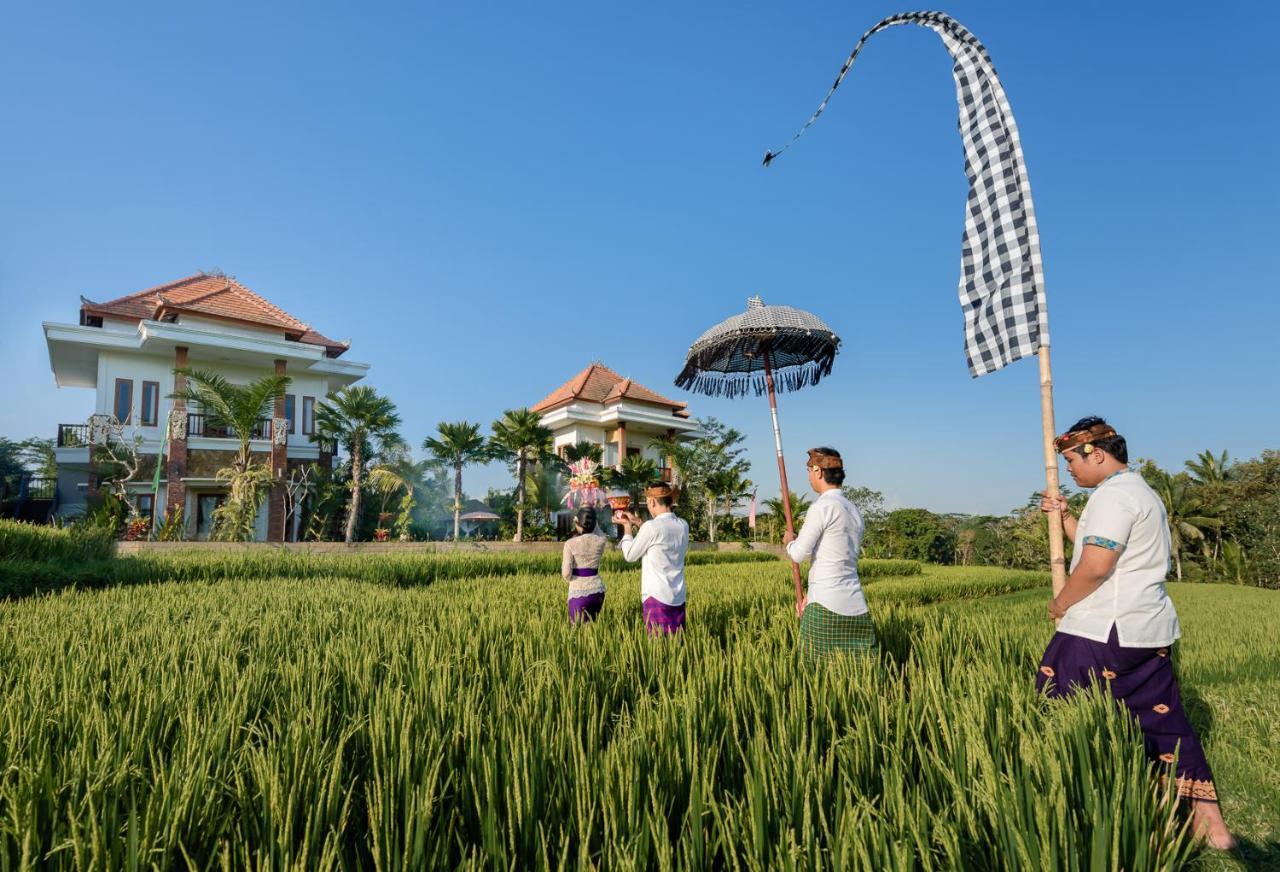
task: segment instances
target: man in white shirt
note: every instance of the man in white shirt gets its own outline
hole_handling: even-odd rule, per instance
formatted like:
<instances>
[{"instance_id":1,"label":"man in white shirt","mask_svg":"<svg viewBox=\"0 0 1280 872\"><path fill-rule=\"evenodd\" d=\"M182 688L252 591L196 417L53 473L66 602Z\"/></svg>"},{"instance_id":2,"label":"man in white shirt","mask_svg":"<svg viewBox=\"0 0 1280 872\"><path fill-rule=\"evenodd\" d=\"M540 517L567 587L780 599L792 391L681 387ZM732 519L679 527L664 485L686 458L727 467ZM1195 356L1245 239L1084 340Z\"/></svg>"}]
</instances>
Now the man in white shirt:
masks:
<instances>
[{"instance_id":1,"label":"man in white shirt","mask_svg":"<svg viewBox=\"0 0 1280 872\"><path fill-rule=\"evenodd\" d=\"M800 643L802 653L813 662L837 651L868 653L877 649L877 641L857 571L857 562L865 526L860 511L841 491L845 476L841 454L832 448L821 447L809 450L807 468L810 487L820 496L807 510L804 523L798 535L786 534L783 539L789 558L797 564L812 560L809 571L807 593L798 597L795 610L801 618Z\"/></svg>"},{"instance_id":2,"label":"man in white shirt","mask_svg":"<svg viewBox=\"0 0 1280 872\"><path fill-rule=\"evenodd\" d=\"M1042 659L1036 685L1050 696L1066 696L1099 681L1131 711L1143 729L1145 751L1154 764L1165 769L1176 762L1177 794L1192 801L1197 833L1220 849L1235 843L1220 813L1213 776L1197 735L1184 710L1170 657L1170 647L1181 634L1176 612L1165 588L1170 552L1170 534L1164 504L1139 473L1128 470L1127 442L1102 418L1090 417L1081 420L1054 442L1077 486L1094 489L1080 518L1076 520L1064 499L1043 498L1042 510L1061 514L1065 533L1075 546L1067 585L1049 602L1049 614L1061 622Z\"/></svg>"},{"instance_id":3,"label":"man in white shirt","mask_svg":"<svg viewBox=\"0 0 1280 872\"><path fill-rule=\"evenodd\" d=\"M684 567L689 541L689 524L672 513L674 498L672 488L663 482L645 489L646 501L651 520L642 524L634 513L620 513L617 519L622 526L624 534L619 544L622 555L629 562L641 561L641 592L645 624L651 634L675 634L685 625L686 599ZM640 530L633 536L632 529L638 525Z\"/></svg>"}]
</instances>

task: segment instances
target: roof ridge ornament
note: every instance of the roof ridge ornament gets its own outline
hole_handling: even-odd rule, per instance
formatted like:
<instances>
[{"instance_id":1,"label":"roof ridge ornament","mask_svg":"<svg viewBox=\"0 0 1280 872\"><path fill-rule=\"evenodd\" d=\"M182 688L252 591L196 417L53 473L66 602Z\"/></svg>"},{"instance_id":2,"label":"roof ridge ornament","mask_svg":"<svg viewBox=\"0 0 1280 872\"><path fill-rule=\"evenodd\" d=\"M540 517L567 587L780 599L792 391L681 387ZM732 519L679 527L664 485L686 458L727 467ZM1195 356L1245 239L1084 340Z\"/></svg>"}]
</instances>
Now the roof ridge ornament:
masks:
<instances>
[{"instance_id":1,"label":"roof ridge ornament","mask_svg":"<svg viewBox=\"0 0 1280 872\"><path fill-rule=\"evenodd\" d=\"M763 308L765 305L760 295L757 294L747 299L747 306L748 310L759 308Z\"/></svg>"}]
</instances>

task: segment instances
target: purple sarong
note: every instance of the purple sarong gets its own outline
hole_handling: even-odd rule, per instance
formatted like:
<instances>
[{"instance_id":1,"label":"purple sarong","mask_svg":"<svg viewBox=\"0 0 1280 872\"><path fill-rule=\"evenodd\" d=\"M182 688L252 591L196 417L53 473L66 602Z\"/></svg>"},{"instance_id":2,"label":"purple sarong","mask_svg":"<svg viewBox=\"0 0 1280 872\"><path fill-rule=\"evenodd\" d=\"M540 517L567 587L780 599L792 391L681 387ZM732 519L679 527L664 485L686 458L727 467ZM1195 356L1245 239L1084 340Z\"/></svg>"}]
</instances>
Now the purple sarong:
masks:
<instances>
[{"instance_id":1,"label":"purple sarong","mask_svg":"<svg viewBox=\"0 0 1280 872\"><path fill-rule=\"evenodd\" d=\"M662 602L653 597L648 597L642 603L645 624L648 631L651 635L669 635L677 633L684 627L686 611L684 604L678 605L669 605Z\"/></svg>"},{"instance_id":2,"label":"purple sarong","mask_svg":"<svg viewBox=\"0 0 1280 872\"><path fill-rule=\"evenodd\" d=\"M598 592L581 597L568 599L568 615L571 623L587 622L595 619L601 612L605 597L605 592Z\"/></svg>"},{"instance_id":3,"label":"purple sarong","mask_svg":"<svg viewBox=\"0 0 1280 872\"><path fill-rule=\"evenodd\" d=\"M1130 648L1120 646L1114 625L1107 644L1059 632L1052 638L1042 658L1036 688L1055 698L1067 696L1096 681L1105 685L1117 700L1122 701L1139 722L1144 738L1144 750L1153 763L1164 766L1177 760L1177 788L1179 796L1202 800L1218 801L1213 776L1197 735L1187 717L1183 707L1168 648Z\"/></svg>"}]
</instances>

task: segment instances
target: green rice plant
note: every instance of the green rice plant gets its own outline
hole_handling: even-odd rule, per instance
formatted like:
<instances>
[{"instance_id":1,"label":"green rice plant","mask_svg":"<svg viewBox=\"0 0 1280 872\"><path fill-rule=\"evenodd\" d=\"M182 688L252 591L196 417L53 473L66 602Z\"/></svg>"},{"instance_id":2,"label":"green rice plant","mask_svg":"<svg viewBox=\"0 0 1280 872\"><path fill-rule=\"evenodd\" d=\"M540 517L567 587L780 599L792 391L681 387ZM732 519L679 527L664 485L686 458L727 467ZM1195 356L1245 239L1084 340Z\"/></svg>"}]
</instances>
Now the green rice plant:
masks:
<instances>
[{"instance_id":1,"label":"green rice plant","mask_svg":"<svg viewBox=\"0 0 1280 872\"><path fill-rule=\"evenodd\" d=\"M796 628L785 565L717 562L689 567L689 626L677 640L648 638L640 619L637 569L609 569L605 610L591 626L567 625L564 583L554 571L443 577L426 586L357 581L342 573L205 580L194 575L254 565L205 557L171 564L189 575L180 582L31 598L0 609L0 868L255 868L1124 869L1177 869L1193 855L1184 817L1153 779L1133 726L1111 701L1096 695L1048 705L1034 693L1035 666L1053 627L1043 616L1042 588L1007 599L995 595L1042 576L946 570L928 567L920 577L873 580L866 588L884 649L879 658L805 667L795 654ZM1194 660L1183 684L1243 675L1244 664L1280 655L1280 640L1266 630L1280 615L1280 605L1263 590L1217 588L1250 599L1239 608L1258 625L1243 651ZM949 593L983 599L983 608L921 606ZM293 571L322 564L280 562Z\"/></svg>"},{"instance_id":2,"label":"green rice plant","mask_svg":"<svg viewBox=\"0 0 1280 872\"><path fill-rule=\"evenodd\" d=\"M111 554L114 542L114 533L110 528L88 524L79 524L68 527L46 526L0 519L0 561L15 560L74 561L109 558Z\"/></svg>"}]
</instances>

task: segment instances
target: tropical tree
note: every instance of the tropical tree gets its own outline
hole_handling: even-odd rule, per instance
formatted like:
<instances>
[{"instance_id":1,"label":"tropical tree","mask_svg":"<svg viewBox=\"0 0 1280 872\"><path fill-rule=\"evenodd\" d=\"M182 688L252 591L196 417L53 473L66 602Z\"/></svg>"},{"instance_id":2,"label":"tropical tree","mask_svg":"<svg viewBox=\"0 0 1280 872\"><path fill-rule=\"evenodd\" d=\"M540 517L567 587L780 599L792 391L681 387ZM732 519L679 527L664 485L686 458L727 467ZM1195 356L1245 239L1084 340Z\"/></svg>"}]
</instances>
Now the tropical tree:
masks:
<instances>
[{"instance_id":1,"label":"tropical tree","mask_svg":"<svg viewBox=\"0 0 1280 872\"><path fill-rule=\"evenodd\" d=\"M619 468L604 471L604 485L611 487L626 490L636 505L644 505L643 490L659 480L657 463L653 460L639 455L630 455L624 459Z\"/></svg>"},{"instance_id":2,"label":"tropical tree","mask_svg":"<svg viewBox=\"0 0 1280 872\"><path fill-rule=\"evenodd\" d=\"M1183 577L1182 555L1187 543L1205 543L1207 531L1217 532L1222 526L1218 507L1209 503L1187 474L1183 473L1172 475L1148 460L1142 467L1141 474L1160 497L1165 507L1169 529L1176 577L1180 582Z\"/></svg>"},{"instance_id":3,"label":"tropical tree","mask_svg":"<svg viewBox=\"0 0 1280 872\"><path fill-rule=\"evenodd\" d=\"M529 465L552 454L553 431L542 424L541 417L527 408L506 410L501 419L494 421L491 426L492 434L490 441L493 457L514 463L517 484L516 497L516 527L514 541L519 542L523 540L524 523Z\"/></svg>"},{"instance_id":4,"label":"tropical tree","mask_svg":"<svg viewBox=\"0 0 1280 872\"><path fill-rule=\"evenodd\" d=\"M603 446L589 441L583 440L572 445L566 446L564 450L564 462L572 463L588 458L598 464L603 461Z\"/></svg>"},{"instance_id":5,"label":"tropical tree","mask_svg":"<svg viewBox=\"0 0 1280 872\"><path fill-rule=\"evenodd\" d=\"M361 385L341 389L318 404L315 413L315 441L334 441L346 450L350 460L351 482L344 541L350 543L354 541L359 515L366 463L376 451L403 444L397 430L401 422L394 403L371 387Z\"/></svg>"},{"instance_id":6,"label":"tropical tree","mask_svg":"<svg viewBox=\"0 0 1280 872\"><path fill-rule=\"evenodd\" d=\"M776 531L771 529L771 540L775 538L772 533L776 532L780 535L785 523L785 515L783 501L780 496L763 501L763 505L768 508L771 518L771 525L776 525ZM797 533L802 525L810 503L807 498L792 492L790 498L793 525Z\"/></svg>"},{"instance_id":7,"label":"tropical tree","mask_svg":"<svg viewBox=\"0 0 1280 872\"><path fill-rule=\"evenodd\" d=\"M712 417L698 420L701 433L696 439L680 439L674 436L656 440L654 444L658 451L672 460L672 482L682 493L682 503L690 512L689 523L694 526L698 516L704 513L708 538L711 534L719 491L708 486L712 476L729 473L745 476L751 465L744 459L743 434Z\"/></svg>"},{"instance_id":8,"label":"tropical tree","mask_svg":"<svg viewBox=\"0 0 1280 872\"><path fill-rule=\"evenodd\" d=\"M455 422L440 422L437 426L438 437L426 437L422 446L436 462L452 467L454 471L453 537L456 542L460 536L460 518L462 506L462 470L465 465L486 462L490 459L490 447L480 432L480 424L465 421Z\"/></svg>"},{"instance_id":9,"label":"tropical tree","mask_svg":"<svg viewBox=\"0 0 1280 872\"><path fill-rule=\"evenodd\" d=\"M394 529L397 539L407 542L419 493L427 487L429 475L437 465L428 460L414 461L406 446L398 445L378 463L369 469L368 483L382 498L379 516L386 516L390 499L399 497L398 510Z\"/></svg>"},{"instance_id":10,"label":"tropical tree","mask_svg":"<svg viewBox=\"0 0 1280 872\"><path fill-rule=\"evenodd\" d=\"M1214 455L1212 451L1207 449L1200 452L1195 459L1186 461L1185 466L1192 480L1199 484L1217 484L1229 480L1232 476L1232 465L1227 451L1222 451L1220 455Z\"/></svg>"},{"instance_id":11,"label":"tropical tree","mask_svg":"<svg viewBox=\"0 0 1280 872\"><path fill-rule=\"evenodd\" d=\"M253 538L255 520L265 491L273 479L269 465L253 463L250 443L261 419L269 416L277 396L283 393L292 380L287 375L267 374L244 385L234 384L218 373L189 367L175 369L174 373L184 379L186 385L169 397L199 405L209 429L225 430L238 441L237 449L231 466L216 472L216 477L230 486L227 501L215 511L213 538L223 540L249 540Z\"/></svg>"},{"instance_id":12,"label":"tropical tree","mask_svg":"<svg viewBox=\"0 0 1280 872\"><path fill-rule=\"evenodd\" d=\"M706 480L706 485L709 537L709 542L716 542L718 505L723 505L725 514L730 515L737 504L751 495L753 483L744 477L740 465L731 467L713 472Z\"/></svg>"},{"instance_id":13,"label":"tropical tree","mask_svg":"<svg viewBox=\"0 0 1280 872\"><path fill-rule=\"evenodd\" d=\"M565 489L562 478L566 470L555 456L551 455L542 462L531 466L526 478L527 486L526 502L531 507L536 507L540 512L542 523L550 526L553 522L553 516L561 508Z\"/></svg>"}]
</instances>

